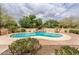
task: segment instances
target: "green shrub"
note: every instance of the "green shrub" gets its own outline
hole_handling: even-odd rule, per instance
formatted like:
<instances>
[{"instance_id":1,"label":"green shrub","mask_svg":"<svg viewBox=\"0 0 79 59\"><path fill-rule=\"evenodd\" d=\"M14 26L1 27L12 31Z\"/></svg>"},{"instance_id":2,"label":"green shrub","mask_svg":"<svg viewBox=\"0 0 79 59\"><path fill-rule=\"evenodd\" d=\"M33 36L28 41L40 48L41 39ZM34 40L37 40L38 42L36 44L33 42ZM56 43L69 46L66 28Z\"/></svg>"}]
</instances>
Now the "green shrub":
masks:
<instances>
[{"instance_id":1,"label":"green shrub","mask_svg":"<svg viewBox=\"0 0 79 59\"><path fill-rule=\"evenodd\" d=\"M33 38L29 38L27 39L21 39L14 42L10 45L9 44L9 48L12 54L14 55L14 54L18 55L22 55L30 53L28 54L35 54L39 49L40 47L41 49L41 44L40 46L39 41Z\"/></svg>"},{"instance_id":2,"label":"green shrub","mask_svg":"<svg viewBox=\"0 0 79 59\"><path fill-rule=\"evenodd\" d=\"M79 34L79 30L71 30L68 32L72 33Z\"/></svg>"},{"instance_id":3,"label":"green shrub","mask_svg":"<svg viewBox=\"0 0 79 59\"><path fill-rule=\"evenodd\" d=\"M55 54L58 55L79 55L79 51L78 48L76 48L68 46L63 46L59 49L55 49Z\"/></svg>"}]
</instances>

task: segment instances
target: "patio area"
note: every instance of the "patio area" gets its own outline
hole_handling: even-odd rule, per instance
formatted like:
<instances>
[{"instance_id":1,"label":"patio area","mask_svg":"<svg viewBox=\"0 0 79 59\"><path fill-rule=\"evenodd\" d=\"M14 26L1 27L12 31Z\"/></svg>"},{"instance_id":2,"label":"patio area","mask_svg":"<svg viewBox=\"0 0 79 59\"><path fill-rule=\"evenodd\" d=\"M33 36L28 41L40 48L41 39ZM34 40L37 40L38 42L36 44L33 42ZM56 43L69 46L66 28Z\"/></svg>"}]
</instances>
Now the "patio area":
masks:
<instances>
[{"instance_id":1,"label":"patio area","mask_svg":"<svg viewBox=\"0 0 79 59\"><path fill-rule=\"evenodd\" d=\"M71 33L66 33L66 34L70 36L72 38L69 40L62 41L58 41L46 40L39 40L42 45L79 45L79 35ZM64 33L64 34L65 34L65 33Z\"/></svg>"},{"instance_id":2,"label":"patio area","mask_svg":"<svg viewBox=\"0 0 79 59\"><path fill-rule=\"evenodd\" d=\"M46 46L52 46L53 45L57 46L66 45L71 45L75 46L73 45L78 46L79 44L79 35L71 33L63 33L70 36L72 38L70 40L60 41L47 40L40 39L42 40L38 39L41 45ZM8 45L12 43L14 41L16 40L14 40L9 37L7 36L9 35L3 35L5 36L0 36L0 54L4 52L4 51L8 49Z\"/></svg>"}]
</instances>

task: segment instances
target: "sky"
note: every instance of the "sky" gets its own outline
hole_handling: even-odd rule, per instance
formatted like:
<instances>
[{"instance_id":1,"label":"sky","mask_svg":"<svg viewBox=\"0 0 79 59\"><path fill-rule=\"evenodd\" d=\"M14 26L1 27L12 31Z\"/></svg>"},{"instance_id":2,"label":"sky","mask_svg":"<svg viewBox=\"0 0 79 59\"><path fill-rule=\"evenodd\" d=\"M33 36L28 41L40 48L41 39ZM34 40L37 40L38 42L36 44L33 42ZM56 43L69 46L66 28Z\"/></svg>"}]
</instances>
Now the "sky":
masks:
<instances>
[{"instance_id":1,"label":"sky","mask_svg":"<svg viewBox=\"0 0 79 59\"><path fill-rule=\"evenodd\" d=\"M60 19L68 17L79 17L79 4L77 3L5 3L1 5L7 10L8 14L12 16L17 19L19 19L23 17L23 16L27 16L28 15L33 14L40 18L45 19Z\"/></svg>"}]
</instances>

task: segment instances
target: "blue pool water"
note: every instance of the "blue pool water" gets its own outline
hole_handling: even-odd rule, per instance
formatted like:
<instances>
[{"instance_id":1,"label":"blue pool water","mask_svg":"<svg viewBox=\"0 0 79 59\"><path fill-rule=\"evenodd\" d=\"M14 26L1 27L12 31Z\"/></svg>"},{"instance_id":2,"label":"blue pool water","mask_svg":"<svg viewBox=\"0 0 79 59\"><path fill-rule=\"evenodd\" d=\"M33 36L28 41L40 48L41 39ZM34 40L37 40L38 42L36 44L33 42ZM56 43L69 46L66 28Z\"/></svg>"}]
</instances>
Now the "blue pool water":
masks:
<instances>
[{"instance_id":1,"label":"blue pool water","mask_svg":"<svg viewBox=\"0 0 79 59\"><path fill-rule=\"evenodd\" d=\"M32 36L42 36L47 37L58 38L63 36L63 35L55 33L51 33L43 32L39 32L27 33L26 32L22 33L13 34L9 37L16 38L30 38Z\"/></svg>"}]
</instances>

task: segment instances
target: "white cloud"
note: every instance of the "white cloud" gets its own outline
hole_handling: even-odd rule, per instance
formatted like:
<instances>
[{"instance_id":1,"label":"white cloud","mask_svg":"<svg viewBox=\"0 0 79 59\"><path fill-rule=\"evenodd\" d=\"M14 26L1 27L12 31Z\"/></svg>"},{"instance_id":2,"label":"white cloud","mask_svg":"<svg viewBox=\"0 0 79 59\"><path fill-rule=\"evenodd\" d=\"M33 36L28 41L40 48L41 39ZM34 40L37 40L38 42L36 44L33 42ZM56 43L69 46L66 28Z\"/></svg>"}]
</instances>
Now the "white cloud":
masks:
<instances>
[{"instance_id":1,"label":"white cloud","mask_svg":"<svg viewBox=\"0 0 79 59\"><path fill-rule=\"evenodd\" d=\"M45 18L45 19L48 18L56 18L56 17L60 18L73 16L78 14L79 12L78 11L79 9L75 11L75 10L76 9L70 7L72 6L73 7L74 4L67 4L55 3L57 4L53 3L39 3L41 4L33 3L27 3L25 4L4 4L5 8L8 10L11 15L17 18L19 18L23 16L23 15L34 14L38 16L38 17ZM70 8L71 8L71 9L70 10ZM77 12L76 13L76 11L77 11Z\"/></svg>"}]
</instances>

